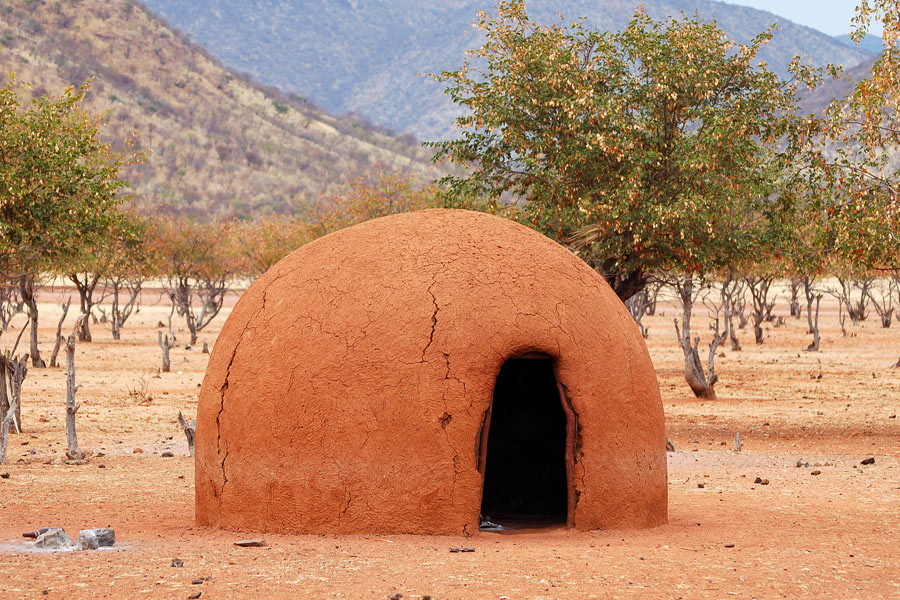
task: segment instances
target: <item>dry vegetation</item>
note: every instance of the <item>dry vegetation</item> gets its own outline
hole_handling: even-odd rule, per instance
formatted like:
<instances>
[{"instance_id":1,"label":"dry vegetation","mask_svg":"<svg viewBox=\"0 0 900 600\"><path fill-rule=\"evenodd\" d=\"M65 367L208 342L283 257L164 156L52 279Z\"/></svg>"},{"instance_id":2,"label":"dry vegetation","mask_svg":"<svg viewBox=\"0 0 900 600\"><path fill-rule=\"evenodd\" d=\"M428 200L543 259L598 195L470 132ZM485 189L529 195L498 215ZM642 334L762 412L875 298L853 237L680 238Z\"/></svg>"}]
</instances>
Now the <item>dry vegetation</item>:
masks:
<instances>
[{"instance_id":1,"label":"dry vegetation","mask_svg":"<svg viewBox=\"0 0 900 600\"><path fill-rule=\"evenodd\" d=\"M200 215L253 215L300 210L323 193L334 192L350 179L381 169L423 175L430 172L429 153L417 147L412 138L395 138L359 120L333 117L295 95L287 95L259 85L223 67L198 46L134 2L126 0L0 0L0 72L17 72L19 81L33 84L32 93L57 95L68 85L79 85L93 77L92 88L85 103L88 111L106 116L103 137L116 147L134 132L148 162L122 170L122 176L131 182L137 205Z\"/></svg>"},{"instance_id":2,"label":"dry vegetation","mask_svg":"<svg viewBox=\"0 0 900 600\"><path fill-rule=\"evenodd\" d=\"M77 345L80 447L93 453L87 466L64 465L64 370L32 370L23 397L24 434L12 438L8 479L0 479L0 597L32 597L46 590L49 597L184 598L201 590L204 598L264 597L269 598L470 598L896 598L900 591L900 550L896 542L900 496L900 404L900 369L894 369L900 331L882 328L874 316L841 336L834 298L823 302L822 351L808 354L805 319L788 318L784 291L775 310L786 324L766 323L763 345L754 345L749 328L740 331L743 352L721 351L719 401L695 400L683 380L682 355L674 336L672 317L681 310L665 301L643 323L649 327L648 345L659 376L669 433L678 451L669 454L670 525L647 531L571 534L561 530L480 535L473 539L417 536L266 536L270 548L236 548L232 542L248 536L193 527L193 466L176 419L179 410L192 416L208 356L184 349L186 330L178 330L171 373L158 373L157 322L166 318L168 306L156 293L145 291L142 308L114 342L108 331L95 326L94 343ZM111 552L40 554L25 551L20 533L48 525L62 525L72 532L87 526L112 526L118 533L117 549ZM47 348L66 292L44 288L41 342ZM198 340L213 343L227 307ZM741 454L731 450L736 431L745 441ZM475 546L472 554L450 554L449 547ZM183 569L169 566L175 556L185 561ZM20 314L11 326L17 330L25 321ZM876 463L863 467L861 459L872 456ZM164 450L174 450L175 458L162 458Z\"/></svg>"}]
</instances>

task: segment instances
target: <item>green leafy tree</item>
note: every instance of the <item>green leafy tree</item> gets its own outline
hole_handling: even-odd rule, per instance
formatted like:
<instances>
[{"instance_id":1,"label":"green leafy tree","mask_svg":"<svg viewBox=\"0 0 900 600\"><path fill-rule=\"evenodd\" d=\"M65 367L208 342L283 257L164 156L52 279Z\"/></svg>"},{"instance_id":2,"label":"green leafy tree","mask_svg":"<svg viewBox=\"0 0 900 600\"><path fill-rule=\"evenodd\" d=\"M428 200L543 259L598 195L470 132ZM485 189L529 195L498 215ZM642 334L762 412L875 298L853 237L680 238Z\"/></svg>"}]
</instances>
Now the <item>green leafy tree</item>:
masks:
<instances>
[{"instance_id":1,"label":"green leafy tree","mask_svg":"<svg viewBox=\"0 0 900 600\"><path fill-rule=\"evenodd\" d=\"M809 71L795 65L796 78L787 83L758 63L757 54L773 35L770 29L743 46L728 41L717 26L689 16L656 23L640 9L624 31L603 33L591 31L582 24L539 26L529 20L523 1L501 1L495 17L482 12L478 23L487 41L460 70L441 74L450 98L468 111L456 121L462 132L458 139L433 143L438 158L463 164L467 174L443 178L449 196L485 195L498 204L510 196L520 202L519 218L549 236L572 246L605 277L623 301L642 289L651 274L671 279L685 302L679 338L685 354L686 378L697 395L714 396L711 384L698 375L703 372L690 329L690 309L704 275L720 271L752 252L761 253L787 198L779 195L790 156L774 150L799 124L793 116L798 85L813 81Z\"/></svg>"},{"instance_id":2,"label":"green leafy tree","mask_svg":"<svg viewBox=\"0 0 900 600\"><path fill-rule=\"evenodd\" d=\"M823 216L823 224L831 240L830 250L839 252L846 260L857 263L857 267L890 270L900 267L900 206L900 165L897 160L900 147L900 41L900 7L895 0L862 0L853 21L853 38L859 41L875 21L884 24L884 49L868 76L857 84L848 97L833 101L823 117L809 119L805 143L798 146L804 153L808 168L803 174Z\"/></svg>"},{"instance_id":3,"label":"green leafy tree","mask_svg":"<svg viewBox=\"0 0 900 600\"><path fill-rule=\"evenodd\" d=\"M272 216L250 221L232 223L228 229L228 239L235 247L234 254L237 258L236 270L238 275L255 278L261 275L285 256L311 240L313 236L310 226L294 217Z\"/></svg>"},{"instance_id":4,"label":"green leafy tree","mask_svg":"<svg viewBox=\"0 0 900 600\"><path fill-rule=\"evenodd\" d=\"M122 212L111 230L104 252L107 257L107 264L105 282L111 293L111 305L110 320L113 339L120 340L121 330L130 316L137 310L137 305L144 282L153 274L159 259L157 249L152 246L150 235L151 224L149 220L129 212Z\"/></svg>"},{"instance_id":5,"label":"green leafy tree","mask_svg":"<svg viewBox=\"0 0 900 600\"><path fill-rule=\"evenodd\" d=\"M495 18L482 12L479 23L488 41L472 54L478 61L441 75L451 98L468 112L458 119L460 138L435 144L438 159L449 159L471 168L467 175L445 177L451 195L478 192L499 201L507 192L522 200L521 219L553 238L573 243L606 278L623 300L640 290L652 272L660 271L698 272L711 269L746 251L756 241L752 233L734 227L737 216L759 211L777 189L778 176L787 158L770 150L795 123L791 116L798 80L786 83L757 63L758 49L770 39L771 31L760 34L748 45L734 45L716 26L688 17L656 23L640 10L622 32L601 33L588 30L583 24L539 26L529 20L522 1L501 2Z\"/></svg>"},{"instance_id":6,"label":"green leafy tree","mask_svg":"<svg viewBox=\"0 0 900 600\"><path fill-rule=\"evenodd\" d=\"M20 86L11 75L0 92L0 274L7 284L15 282L28 309L31 323L30 356L34 367L44 366L37 343L38 312L35 297L35 283L42 269L53 270L80 251L86 241L103 237L107 231L113 210L122 200L119 192L126 184L117 174L123 158L114 155L99 139L100 118L85 112L79 105L89 87L68 88L57 98L42 96L22 107L19 98Z\"/></svg>"},{"instance_id":7,"label":"green leafy tree","mask_svg":"<svg viewBox=\"0 0 900 600\"><path fill-rule=\"evenodd\" d=\"M196 345L198 332L205 328L220 312L238 263L227 237L227 225L222 223L196 223L183 218L173 218L158 220L153 227L152 245L158 254L158 274L164 278L164 286L171 300L173 312L183 317L190 333L190 346Z\"/></svg>"}]
</instances>

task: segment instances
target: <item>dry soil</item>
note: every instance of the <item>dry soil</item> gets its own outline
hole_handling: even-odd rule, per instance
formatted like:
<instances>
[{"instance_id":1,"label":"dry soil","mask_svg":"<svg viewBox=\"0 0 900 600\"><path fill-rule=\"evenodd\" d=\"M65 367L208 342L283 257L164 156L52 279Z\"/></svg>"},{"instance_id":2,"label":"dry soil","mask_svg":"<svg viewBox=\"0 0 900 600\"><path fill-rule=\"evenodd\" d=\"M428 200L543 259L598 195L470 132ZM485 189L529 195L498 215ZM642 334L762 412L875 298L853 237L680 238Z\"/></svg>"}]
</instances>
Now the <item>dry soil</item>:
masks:
<instances>
[{"instance_id":1,"label":"dry soil","mask_svg":"<svg viewBox=\"0 0 900 600\"><path fill-rule=\"evenodd\" d=\"M87 465L64 465L64 372L60 368L30 369L23 394L23 434L11 436L8 464L0 467L0 521L0 598L186 598L201 591L204 598L618 598L900 598L900 369L891 368L900 354L900 324L882 330L874 316L842 338L833 301L824 305L822 351L808 354L805 321L788 318L782 327L767 324L765 342L756 346L749 329L739 331L744 350L721 349L717 360L719 401L695 401L683 380L671 305L661 305L656 315L648 318L650 351L659 376L669 435L678 450L669 454L669 524L651 530L574 533L560 529L479 534L473 538L415 536L265 536L268 548L239 548L232 544L253 534L209 530L193 526L193 464L176 418L178 410L192 416L208 355L184 348L185 330L179 327L171 373L160 374L156 327L169 313L156 293L147 292L140 312L127 323L121 341L112 341L108 326L94 325L94 342L77 345L78 431L82 448L93 452ZM82 527L113 527L119 539L114 549L95 552L35 552L20 534L49 525L63 526L73 538ZM41 349L48 358L63 290L43 291ZM228 308L199 336L212 346ZM733 437L739 431L744 442L742 453L733 452ZM451 547L474 547L472 553L450 553ZM705 313L698 311L695 326L705 327ZM13 334L7 331L0 340L5 348ZM183 568L170 566L174 557L183 560Z\"/></svg>"}]
</instances>

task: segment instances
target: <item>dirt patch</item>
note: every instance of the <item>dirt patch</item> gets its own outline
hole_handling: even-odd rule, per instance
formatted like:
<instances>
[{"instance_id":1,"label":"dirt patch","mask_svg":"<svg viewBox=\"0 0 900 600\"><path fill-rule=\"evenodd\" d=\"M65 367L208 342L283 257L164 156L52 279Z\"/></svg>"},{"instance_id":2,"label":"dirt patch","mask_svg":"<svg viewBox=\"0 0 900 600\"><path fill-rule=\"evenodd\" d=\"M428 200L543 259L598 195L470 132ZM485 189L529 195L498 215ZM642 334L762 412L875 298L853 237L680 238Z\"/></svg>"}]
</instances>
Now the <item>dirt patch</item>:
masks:
<instances>
[{"instance_id":1,"label":"dirt patch","mask_svg":"<svg viewBox=\"0 0 900 600\"><path fill-rule=\"evenodd\" d=\"M770 330L762 347L752 344L752 331L741 332L745 350L719 358L719 402L693 400L678 370L682 359L673 334L673 307L661 306L659 315L648 318L650 351L659 374L669 433L679 451L669 455L669 525L648 530L572 533L562 529L481 534L470 540L457 536L287 536L266 534L267 548L237 548L232 543L249 536L194 527L193 465L176 419L178 409L193 415L208 356L179 346L173 350L173 372L158 377L159 355L154 325L169 311L146 303L117 343L95 326L95 342L77 347L80 445L95 452L87 466L53 464L65 451L63 370L31 370L25 385L22 413L27 433L11 437L9 479L0 479L0 563L0 597L75 598L182 598L201 590L204 598L384 598L401 593L404 598L752 598L896 598L900 593L900 444L900 370L890 369L900 350L900 331L865 322L854 337L842 338L835 318L823 318L823 352L802 353L809 340L802 322L788 318L786 326ZM49 525L63 526L70 534L86 527L113 527L122 550L97 553L26 553L21 533ZM49 348L59 308L42 304L42 348ZM143 379L148 383L149 404L130 397L126 389ZM212 342L224 319L219 317L199 341ZM745 442L740 455L730 449L737 430ZM475 547L474 553L450 553L451 547ZM185 561L182 569L169 566L175 556ZM769 486L754 484L755 478L769 479ZM873 465L859 464L866 457L875 457ZM170 448L175 458L159 456Z\"/></svg>"}]
</instances>

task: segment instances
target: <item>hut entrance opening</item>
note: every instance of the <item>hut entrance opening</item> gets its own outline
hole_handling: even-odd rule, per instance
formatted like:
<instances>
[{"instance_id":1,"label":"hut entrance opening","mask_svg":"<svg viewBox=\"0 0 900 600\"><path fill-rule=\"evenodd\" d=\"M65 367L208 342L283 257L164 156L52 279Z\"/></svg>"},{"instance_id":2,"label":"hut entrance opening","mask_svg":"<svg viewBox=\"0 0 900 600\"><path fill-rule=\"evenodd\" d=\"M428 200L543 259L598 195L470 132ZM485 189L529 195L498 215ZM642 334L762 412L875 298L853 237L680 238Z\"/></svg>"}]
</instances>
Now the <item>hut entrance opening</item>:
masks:
<instances>
[{"instance_id":1,"label":"hut entrance opening","mask_svg":"<svg viewBox=\"0 0 900 600\"><path fill-rule=\"evenodd\" d=\"M567 523L569 490L566 459L567 433L567 418L554 370L554 360L539 354L539 357L510 359L502 367L495 384L492 406L485 424L487 444L482 446L480 467L484 476L481 511L482 519L511 528L563 525Z\"/></svg>"}]
</instances>

